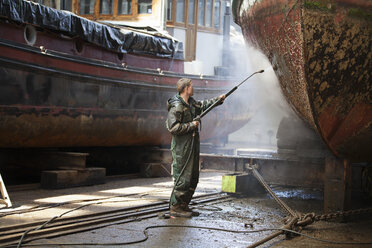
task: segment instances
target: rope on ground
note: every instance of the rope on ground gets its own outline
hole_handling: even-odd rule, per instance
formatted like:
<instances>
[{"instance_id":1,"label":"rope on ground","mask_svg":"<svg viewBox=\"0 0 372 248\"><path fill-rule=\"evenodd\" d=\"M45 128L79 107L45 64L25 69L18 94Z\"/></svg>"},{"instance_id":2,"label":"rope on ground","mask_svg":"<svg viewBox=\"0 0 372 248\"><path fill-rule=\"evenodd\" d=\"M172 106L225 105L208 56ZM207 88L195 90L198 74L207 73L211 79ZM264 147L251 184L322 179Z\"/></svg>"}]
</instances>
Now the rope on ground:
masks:
<instances>
[{"instance_id":1,"label":"rope on ground","mask_svg":"<svg viewBox=\"0 0 372 248\"><path fill-rule=\"evenodd\" d=\"M143 230L144 238L138 240L125 242L109 243L64 243L32 244L25 244L24 247L34 247L63 245L68 246L73 246L71 245L80 246L118 246L129 245L144 242L148 240L149 236L148 232L150 229L165 228L192 228L197 229L218 231L245 234L262 232L273 231L280 231L286 233L291 233L305 237L314 240L325 243L335 244L350 245L371 245L372 242L357 242L335 241L318 238L292 230L283 228L268 228L253 230L235 230L219 228L211 227L198 226L188 225L153 225L147 227ZM16 245L9 245L1 248L11 248L16 247Z\"/></svg>"},{"instance_id":2,"label":"rope on ground","mask_svg":"<svg viewBox=\"0 0 372 248\"><path fill-rule=\"evenodd\" d=\"M279 198L274 193L269 186L264 180L263 178L259 173L254 165L253 165L248 168L253 172L253 174L256 178L267 191L280 206L285 210L293 217L299 216L297 214L294 210L293 210Z\"/></svg>"},{"instance_id":3,"label":"rope on ground","mask_svg":"<svg viewBox=\"0 0 372 248\"><path fill-rule=\"evenodd\" d=\"M264 180L257 170L257 165L251 165L247 168L252 171L253 174L256 178L267 191L279 205L292 216L286 218L286 225L280 228L281 231L276 232L260 240L249 246L251 248L256 247L282 234L286 234L288 236L289 233L300 233L302 228L316 221L323 220L328 220L333 218L349 216L352 215L372 212L372 208L344 211L333 213L321 215L316 215L313 213L302 214L294 212L294 211L276 196L269 186ZM357 243L343 243L341 244L358 244L362 245L367 244L371 244L371 242L363 243L355 242ZM284 230L291 230L291 232L284 232Z\"/></svg>"},{"instance_id":4,"label":"rope on ground","mask_svg":"<svg viewBox=\"0 0 372 248\"><path fill-rule=\"evenodd\" d=\"M353 242L339 241L335 241L318 238L308 235L303 233L288 229L284 229L280 228L276 230L281 230L285 232L292 233L298 235L321 242L335 244L352 245L370 245L372 244L372 240L371 242Z\"/></svg>"}]
</instances>

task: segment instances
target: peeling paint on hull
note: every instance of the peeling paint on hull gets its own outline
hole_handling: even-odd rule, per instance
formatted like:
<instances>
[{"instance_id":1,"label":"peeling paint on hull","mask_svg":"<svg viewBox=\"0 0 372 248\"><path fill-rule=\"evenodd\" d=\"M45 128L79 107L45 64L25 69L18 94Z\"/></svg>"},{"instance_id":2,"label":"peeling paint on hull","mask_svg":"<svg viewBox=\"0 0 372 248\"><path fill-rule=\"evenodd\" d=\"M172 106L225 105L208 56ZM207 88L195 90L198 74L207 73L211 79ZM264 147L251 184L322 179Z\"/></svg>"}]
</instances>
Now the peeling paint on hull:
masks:
<instances>
[{"instance_id":1,"label":"peeling paint on hull","mask_svg":"<svg viewBox=\"0 0 372 248\"><path fill-rule=\"evenodd\" d=\"M178 71L183 68L178 61L146 57L136 56L128 54L124 56L125 66L117 60L116 54L85 43L86 58L73 53L74 41L70 39L61 39L59 35L42 32L38 33L37 43L33 46L26 45L23 36L23 26L0 22L0 148L65 147L103 147L126 146L153 146L170 144L170 135L164 126L167 117L166 104L167 99L176 93L176 82L183 77L192 77L196 97L207 98L214 97L227 91L228 81L215 78L183 74ZM228 113L229 105L224 104L203 119L203 131L200 139L220 138L225 139L226 135L238 129L246 123L250 117L248 112L232 116ZM142 61L142 66L159 66L162 71L152 68L138 68ZM176 72L164 71L172 65ZM227 119L232 124L223 130ZM107 59L89 58L90 55ZM40 49L41 45L45 46L46 50Z\"/></svg>"},{"instance_id":2,"label":"peeling paint on hull","mask_svg":"<svg viewBox=\"0 0 372 248\"><path fill-rule=\"evenodd\" d=\"M277 75L284 95L299 115L317 130L334 154L339 157L359 161L372 161L371 149L372 145L372 69L372 2L367 0L345 0L299 1L281 0L239 1L233 2L235 19L242 28L245 39L263 51L268 57L273 65L278 66Z\"/></svg>"}]
</instances>

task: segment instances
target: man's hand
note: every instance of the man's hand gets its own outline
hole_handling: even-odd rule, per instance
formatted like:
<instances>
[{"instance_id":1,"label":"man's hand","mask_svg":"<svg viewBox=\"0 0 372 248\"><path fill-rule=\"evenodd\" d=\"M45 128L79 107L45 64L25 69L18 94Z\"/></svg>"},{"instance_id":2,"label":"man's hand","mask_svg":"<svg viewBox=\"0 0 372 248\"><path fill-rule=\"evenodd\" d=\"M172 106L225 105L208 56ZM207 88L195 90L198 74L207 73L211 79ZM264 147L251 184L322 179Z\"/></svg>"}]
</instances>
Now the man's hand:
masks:
<instances>
[{"instance_id":1,"label":"man's hand","mask_svg":"<svg viewBox=\"0 0 372 248\"><path fill-rule=\"evenodd\" d=\"M199 125L199 121L194 121L192 122L197 128Z\"/></svg>"},{"instance_id":2,"label":"man's hand","mask_svg":"<svg viewBox=\"0 0 372 248\"><path fill-rule=\"evenodd\" d=\"M223 94L218 97L221 99L221 103L223 103L226 97L226 96L227 95Z\"/></svg>"}]
</instances>

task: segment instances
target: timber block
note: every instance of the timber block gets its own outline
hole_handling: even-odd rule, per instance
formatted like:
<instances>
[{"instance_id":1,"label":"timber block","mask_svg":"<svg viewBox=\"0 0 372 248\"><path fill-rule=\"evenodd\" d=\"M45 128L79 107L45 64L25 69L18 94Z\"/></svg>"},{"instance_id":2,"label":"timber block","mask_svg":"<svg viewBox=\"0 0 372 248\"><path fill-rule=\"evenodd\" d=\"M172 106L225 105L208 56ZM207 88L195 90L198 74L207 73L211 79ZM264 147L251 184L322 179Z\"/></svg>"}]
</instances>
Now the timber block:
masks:
<instances>
[{"instance_id":1,"label":"timber block","mask_svg":"<svg viewBox=\"0 0 372 248\"><path fill-rule=\"evenodd\" d=\"M52 170L53 169L66 170L81 170L86 168L86 158L89 154L88 153L66 152L46 152L39 154L42 156L41 160L44 164L50 166Z\"/></svg>"},{"instance_id":2,"label":"timber block","mask_svg":"<svg viewBox=\"0 0 372 248\"><path fill-rule=\"evenodd\" d=\"M223 175L222 180L222 192L231 193L240 193L248 195L252 195L261 194L265 193L265 190L255 177L251 174L241 173L235 173L233 174L229 174Z\"/></svg>"},{"instance_id":3,"label":"timber block","mask_svg":"<svg viewBox=\"0 0 372 248\"><path fill-rule=\"evenodd\" d=\"M140 166L140 171L142 176L147 178L158 177L167 177L171 176L171 166L168 162L167 164L163 163L145 163Z\"/></svg>"},{"instance_id":4,"label":"timber block","mask_svg":"<svg viewBox=\"0 0 372 248\"><path fill-rule=\"evenodd\" d=\"M324 192L324 213L330 213L340 211L346 211L351 209L351 166L349 161L332 157L327 157L325 163L325 169Z\"/></svg>"},{"instance_id":5,"label":"timber block","mask_svg":"<svg viewBox=\"0 0 372 248\"><path fill-rule=\"evenodd\" d=\"M106 168L90 167L92 168L86 168L82 170L61 170L43 171L41 175L41 187L45 189L56 189L73 187L80 186L86 186L91 185L102 184L105 182Z\"/></svg>"}]
</instances>

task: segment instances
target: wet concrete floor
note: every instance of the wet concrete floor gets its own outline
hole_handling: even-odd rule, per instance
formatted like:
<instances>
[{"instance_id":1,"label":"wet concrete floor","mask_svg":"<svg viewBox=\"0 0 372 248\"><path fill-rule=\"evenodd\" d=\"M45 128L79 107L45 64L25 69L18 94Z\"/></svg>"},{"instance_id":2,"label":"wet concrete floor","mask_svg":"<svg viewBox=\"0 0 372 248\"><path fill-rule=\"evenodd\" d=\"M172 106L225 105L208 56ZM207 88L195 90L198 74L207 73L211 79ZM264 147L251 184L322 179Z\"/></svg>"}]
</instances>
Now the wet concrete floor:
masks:
<instances>
[{"instance_id":1,"label":"wet concrete floor","mask_svg":"<svg viewBox=\"0 0 372 248\"><path fill-rule=\"evenodd\" d=\"M164 225L186 225L200 228L180 227L159 227L148 230L148 240L130 245L126 247L246 247L274 232L273 230L254 233L241 233L204 229L209 227L237 231L252 231L267 228L278 228L282 226L286 214L272 198L265 194L250 197L244 196L234 196L226 201L201 205L192 205L194 209L200 212L200 216L189 219L179 218L161 219L157 217L133 221L125 224L116 225L80 233L49 239L41 239L27 244L51 244L47 247L88 247L86 243L97 243L102 244L90 247L123 247L120 243L144 239L143 231L146 227ZM8 211L26 209L37 206L48 206L45 204L71 202L60 206L31 212L4 216L0 218L1 226L6 226L38 220L46 220L78 207L95 202L89 200L96 199L98 204L93 204L68 213L64 216L73 216L104 211L145 204L162 200L167 201L172 188L172 178L130 179L111 178L103 185L56 190L48 190L36 189L27 191L9 192L14 207L10 209L0 209L0 216ZM317 238L337 242L372 242L372 220L371 215L358 216L360 217L327 222L321 221L312 224L304 229L302 233ZM279 196L293 209L304 213L311 212L322 214L323 205L321 192L315 190L285 189L274 187ZM368 245L352 245L321 242L300 235L288 240L282 235L259 247L372 247L372 243ZM223 172L203 171L201 176L196 195L221 191L222 178ZM85 243L84 245L70 245L72 243Z\"/></svg>"}]
</instances>

